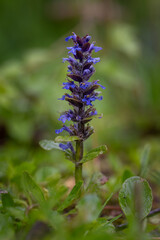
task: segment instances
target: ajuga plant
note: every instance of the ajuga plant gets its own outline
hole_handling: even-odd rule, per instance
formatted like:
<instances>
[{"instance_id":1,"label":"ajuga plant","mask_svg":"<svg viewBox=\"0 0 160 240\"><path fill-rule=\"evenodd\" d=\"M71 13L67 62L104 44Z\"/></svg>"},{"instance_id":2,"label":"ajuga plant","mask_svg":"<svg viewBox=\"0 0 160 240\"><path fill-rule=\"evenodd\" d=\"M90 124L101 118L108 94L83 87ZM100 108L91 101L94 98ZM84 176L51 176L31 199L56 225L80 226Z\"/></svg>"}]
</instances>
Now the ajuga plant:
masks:
<instances>
[{"instance_id":1,"label":"ajuga plant","mask_svg":"<svg viewBox=\"0 0 160 240\"><path fill-rule=\"evenodd\" d=\"M49 143L49 149L52 149L53 147L57 147L66 153L66 158L72 161L75 165L75 182L77 183L82 180L82 165L87 161L91 160L96 157L100 154L106 152L106 146L101 146L88 152L85 156L83 156L84 142L87 139L95 132L92 126L90 126L90 121L96 117L100 118L103 116L99 114L98 115L95 107L93 105L94 100L102 100L101 92L97 91L98 87L105 89L100 83L99 85L99 80L90 81L91 76L94 74L95 70L94 65L100 61L100 57L96 58L92 57L93 51L98 52L103 48L95 46L95 42L90 43L91 36L87 35L82 38L74 33L73 35L66 38L66 41L73 40L73 47L67 47L68 51L69 50L67 58L63 58L63 62L68 62L68 72L66 82L63 82L63 89L68 91L58 100L64 100L70 105L70 109L62 113L58 120L62 121L63 125L61 129L55 130L56 134L60 134L62 131L66 131L69 136L60 136L56 137L55 142L60 142L59 145L54 145L57 143L46 142L41 143L41 146L46 149ZM72 124L70 126L66 126L66 121L72 121Z\"/></svg>"}]
</instances>

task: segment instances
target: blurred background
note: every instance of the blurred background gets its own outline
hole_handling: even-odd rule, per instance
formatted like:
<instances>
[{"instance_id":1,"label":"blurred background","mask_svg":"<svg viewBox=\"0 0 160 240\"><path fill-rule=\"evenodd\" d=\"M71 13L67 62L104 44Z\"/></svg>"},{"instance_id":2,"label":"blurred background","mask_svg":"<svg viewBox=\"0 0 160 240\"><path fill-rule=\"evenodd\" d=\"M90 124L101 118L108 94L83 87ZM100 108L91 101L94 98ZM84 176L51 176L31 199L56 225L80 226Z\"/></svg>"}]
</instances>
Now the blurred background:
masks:
<instances>
[{"instance_id":1,"label":"blurred background","mask_svg":"<svg viewBox=\"0 0 160 240\"><path fill-rule=\"evenodd\" d=\"M71 162L65 160L63 154L56 151L45 152L39 145L39 141L43 139L55 139L55 129L60 128L61 124L58 120L60 112L68 108L67 103L56 100L65 92L60 88L65 78L67 70L67 65L62 63L62 58L67 56L66 47L72 43L67 43L63 40L74 31L81 36L89 33L98 45L103 47L103 50L94 56L101 57L101 62L96 65L96 73L91 79L99 79L106 88L103 92L104 100L96 103L97 110L105 116L101 119L97 119L92 122L96 133L86 142L85 151L104 143L108 146L108 154L85 165L84 176L100 171L109 178L108 187L114 187L120 176L127 176L138 175L141 167L141 155L144 149L150 149L147 177L155 189L154 181L160 185L160 47L160 0L81 0L13 0L0 0L0 173L1 187L8 184L9 179L13 184L19 180L22 172L26 170L34 176L38 182L43 182L46 176L54 175L62 176L67 180L69 176L73 176L74 167ZM15 192L18 186L14 184Z\"/></svg>"}]
</instances>

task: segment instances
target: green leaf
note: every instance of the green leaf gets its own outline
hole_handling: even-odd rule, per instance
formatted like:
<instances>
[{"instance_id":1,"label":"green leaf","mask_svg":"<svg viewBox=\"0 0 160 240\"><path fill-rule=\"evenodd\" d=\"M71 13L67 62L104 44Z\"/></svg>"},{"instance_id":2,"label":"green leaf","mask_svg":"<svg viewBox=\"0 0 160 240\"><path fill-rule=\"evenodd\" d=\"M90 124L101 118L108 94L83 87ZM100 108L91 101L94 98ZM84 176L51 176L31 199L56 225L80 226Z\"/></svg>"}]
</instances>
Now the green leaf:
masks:
<instances>
[{"instance_id":1,"label":"green leaf","mask_svg":"<svg viewBox=\"0 0 160 240\"><path fill-rule=\"evenodd\" d=\"M145 218L149 213L152 207L152 191L147 181L144 179L137 176L133 176L135 177L128 178L123 184L121 189L119 193L119 199L120 205L124 213L127 217L132 215L141 219Z\"/></svg>"},{"instance_id":2,"label":"green leaf","mask_svg":"<svg viewBox=\"0 0 160 240\"><path fill-rule=\"evenodd\" d=\"M107 152L107 146L106 145L102 145L102 146L96 148L88 152L83 158L80 162L83 163L87 162L94 159L95 158L101 154L103 154Z\"/></svg>"},{"instance_id":3,"label":"green leaf","mask_svg":"<svg viewBox=\"0 0 160 240\"><path fill-rule=\"evenodd\" d=\"M120 215L116 216L109 221L109 225L110 224L119 219L122 215L123 214L118 214Z\"/></svg>"},{"instance_id":4,"label":"green leaf","mask_svg":"<svg viewBox=\"0 0 160 240\"><path fill-rule=\"evenodd\" d=\"M79 140L81 139L77 136L57 136L55 139L56 142L70 142L78 140Z\"/></svg>"},{"instance_id":5,"label":"green leaf","mask_svg":"<svg viewBox=\"0 0 160 240\"><path fill-rule=\"evenodd\" d=\"M22 178L23 185L24 189L28 195L34 196L32 197L40 204L44 203L45 199L44 195L41 189L33 179L28 173L29 172L24 172Z\"/></svg>"},{"instance_id":6,"label":"green leaf","mask_svg":"<svg viewBox=\"0 0 160 240\"><path fill-rule=\"evenodd\" d=\"M94 194L88 194L83 196L78 203L77 207L78 211L79 218L80 218L82 222L91 222L96 221L101 208L101 201L99 197L96 193L92 193Z\"/></svg>"},{"instance_id":7,"label":"green leaf","mask_svg":"<svg viewBox=\"0 0 160 240\"><path fill-rule=\"evenodd\" d=\"M73 201L77 199L79 197L79 193L80 193L83 182L81 181L79 181L73 188L69 195L67 197L59 208L58 211L62 211L70 205L71 205Z\"/></svg>"},{"instance_id":8,"label":"green leaf","mask_svg":"<svg viewBox=\"0 0 160 240\"><path fill-rule=\"evenodd\" d=\"M127 179L135 175L130 171L132 170L129 169L125 169L122 176L122 183Z\"/></svg>"},{"instance_id":9,"label":"green leaf","mask_svg":"<svg viewBox=\"0 0 160 240\"><path fill-rule=\"evenodd\" d=\"M55 141L49 140L41 140L39 143L41 147L45 150L50 150L55 149L62 150L59 146L59 144L54 142Z\"/></svg>"},{"instance_id":10,"label":"green leaf","mask_svg":"<svg viewBox=\"0 0 160 240\"><path fill-rule=\"evenodd\" d=\"M5 193L1 195L2 203L3 207L5 208L9 207L13 207L14 206L14 202L12 196L11 197L10 193Z\"/></svg>"},{"instance_id":11,"label":"green leaf","mask_svg":"<svg viewBox=\"0 0 160 240\"><path fill-rule=\"evenodd\" d=\"M149 157L150 150L150 146L148 143L144 148L142 153L141 160L140 175L142 177L146 177L148 169Z\"/></svg>"},{"instance_id":12,"label":"green leaf","mask_svg":"<svg viewBox=\"0 0 160 240\"><path fill-rule=\"evenodd\" d=\"M97 217L99 217L104 208L110 200L112 198L113 194L112 192L110 195L106 200L102 206L99 212Z\"/></svg>"},{"instance_id":13,"label":"green leaf","mask_svg":"<svg viewBox=\"0 0 160 240\"><path fill-rule=\"evenodd\" d=\"M9 208L8 206L7 211L11 216L17 220L17 219L23 221L25 220L25 217L24 208L10 207Z\"/></svg>"}]
</instances>

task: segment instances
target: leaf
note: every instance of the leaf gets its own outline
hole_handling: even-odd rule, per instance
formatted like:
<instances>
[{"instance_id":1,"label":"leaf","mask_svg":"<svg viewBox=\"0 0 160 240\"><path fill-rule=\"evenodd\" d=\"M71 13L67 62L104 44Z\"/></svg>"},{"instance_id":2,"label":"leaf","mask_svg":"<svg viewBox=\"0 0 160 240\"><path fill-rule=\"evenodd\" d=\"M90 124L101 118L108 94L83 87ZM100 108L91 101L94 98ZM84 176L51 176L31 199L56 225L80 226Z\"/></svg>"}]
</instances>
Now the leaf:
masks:
<instances>
[{"instance_id":1,"label":"leaf","mask_svg":"<svg viewBox=\"0 0 160 240\"><path fill-rule=\"evenodd\" d=\"M25 220L24 208L10 207L8 207L7 210L10 215L17 220L17 219L23 221Z\"/></svg>"},{"instance_id":2,"label":"leaf","mask_svg":"<svg viewBox=\"0 0 160 240\"><path fill-rule=\"evenodd\" d=\"M147 173L148 169L149 157L150 150L150 146L148 143L144 148L142 153L141 160L140 175L141 177L145 177Z\"/></svg>"},{"instance_id":3,"label":"leaf","mask_svg":"<svg viewBox=\"0 0 160 240\"><path fill-rule=\"evenodd\" d=\"M24 190L25 190L27 194L32 195L35 200L39 203L41 204L44 203L45 199L44 195L41 189L33 179L28 173L29 172L24 172L22 178L23 176L22 180L24 188Z\"/></svg>"},{"instance_id":4,"label":"leaf","mask_svg":"<svg viewBox=\"0 0 160 240\"><path fill-rule=\"evenodd\" d=\"M107 146L106 145L102 145L102 146L96 148L88 152L83 158L80 162L80 163L84 163L94 159L95 158L101 154L103 154L107 152Z\"/></svg>"},{"instance_id":5,"label":"leaf","mask_svg":"<svg viewBox=\"0 0 160 240\"><path fill-rule=\"evenodd\" d=\"M135 175L130 171L132 170L129 169L125 169L122 176L122 183L127 179Z\"/></svg>"},{"instance_id":6,"label":"leaf","mask_svg":"<svg viewBox=\"0 0 160 240\"><path fill-rule=\"evenodd\" d=\"M2 203L3 207L5 208L9 207L13 207L14 206L14 202L12 196L11 197L10 193L5 193L1 195Z\"/></svg>"},{"instance_id":7,"label":"leaf","mask_svg":"<svg viewBox=\"0 0 160 240\"><path fill-rule=\"evenodd\" d=\"M91 222L89 223L96 221L101 208L101 201L99 197L96 193L92 193L94 194L88 194L83 196L78 203L77 207L78 211L79 218L80 218L82 222Z\"/></svg>"},{"instance_id":8,"label":"leaf","mask_svg":"<svg viewBox=\"0 0 160 240\"><path fill-rule=\"evenodd\" d=\"M119 215L112 218L108 223L110 224L119 219L122 215L123 214L119 214Z\"/></svg>"},{"instance_id":9,"label":"leaf","mask_svg":"<svg viewBox=\"0 0 160 240\"><path fill-rule=\"evenodd\" d=\"M128 178L123 184L121 189L119 193L119 202L122 209L124 213L127 217L132 215L141 219L145 218L149 213L152 207L152 191L147 181L141 177L135 176L134 177Z\"/></svg>"},{"instance_id":10,"label":"leaf","mask_svg":"<svg viewBox=\"0 0 160 240\"><path fill-rule=\"evenodd\" d=\"M156 184L160 185L160 171L156 170L155 170L151 172L151 177L154 182L156 182Z\"/></svg>"},{"instance_id":11,"label":"leaf","mask_svg":"<svg viewBox=\"0 0 160 240\"><path fill-rule=\"evenodd\" d=\"M98 218L99 217L104 208L110 200L112 198L113 194L114 193L111 193L104 203L100 210L98 214Z\"/></svg>"},{"instance_id":12,"label":"leaf","mask_svg":"<svg viewBox=\"0 0 160 240\"><path fill-rule=\"evenodd\" d=\"M49 140L41 140L39 143L41 147L45 150L50 150L55 149L62 150L59 146L59 144L54 142L55 141Z\"/></svg>"},{"instance_id":13,"label":"leaf","mask_svg":"<svg viewBox=\"0 0 160 240\"><path fill-rule=\"evenodd\" d=\"M83 183L82 181L79 181L73 188L69 195L67 197L59 208L58 211L62 211L70 205L71 205L73 201L77 199L79 196L80 191Z\"/></svg>"},{"instance_id":14,"label":"leaf","mask_svg":"<svg viewBox=\"0 0 160 240\"><path fill-rule=\"evenodd\" d=\"M78 140L79 140L81 139L77 136L57 136L55 139L56 142L70 142Z\"/></svg>"}]
</instances>

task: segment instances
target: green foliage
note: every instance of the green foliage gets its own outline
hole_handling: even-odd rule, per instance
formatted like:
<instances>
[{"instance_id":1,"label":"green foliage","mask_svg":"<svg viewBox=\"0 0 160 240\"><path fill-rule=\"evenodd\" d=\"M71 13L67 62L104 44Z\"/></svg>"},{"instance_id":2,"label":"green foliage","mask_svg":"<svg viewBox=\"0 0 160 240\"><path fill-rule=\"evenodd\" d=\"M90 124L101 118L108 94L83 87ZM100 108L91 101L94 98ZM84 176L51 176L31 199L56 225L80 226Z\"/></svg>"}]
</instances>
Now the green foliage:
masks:
<instances>
[{"instance_id":1,"label":"green foliage","mask_svg":"<svg viewBox=\"0 0 160 240\"><path fill-rule=\"evenodd\" d=\"M2 201L2 205L4 208L9 207L13 207L14 206L14 202L13 199L9 193L6 193L2 194L2 198L1 196Z\"/></svg>"},{"instance_id":2,"label":"green foliage","mask_svg":"<svg viewBox=\"0 0 160 240\"><path fill-rule=\"evenodd\" d=\"M62 211L73 203L74 200L78 199L78 198L80 195L81 190L83 183L81 180L80 182L79 182L75 185L70 193L65 200L61 205L58 210L58 211Z\"/></svg>"},{"instance_id":3,"label":"green foliage","mask_svg":"<svg viewBox=\"0 0 160 240\"><path fill-rule=\"evenodd\" d=\"M63 239L70 240L101 240L121 239L130 240L140 239L145 240L160 237L160 215L145 218L143 222L137 220L138 216L147 216L151 206L151 193L145 179L142 184L148 198L143 207L143 213L136 211L135 219L128 217L128 213L132 205L132 200L139 197L138 190L131 200L130 188L127 183L134 174L146 179L152 187L153 195L153 210L157 208L160 191L160 164L159 160L160 152L160 86L159 29L159 1L128 1L114 0L108 6L108 1L96 0L92 2L84 1L51 1L1 0L0 5L0 65L0 239L11 240L34 239L59 240ZM71 152L54 151L43 151L59 147L59 143L49 140L40 143L43 149L39 148L39 141L43 139L55 139L54 131L61 126L57 123L58 113L67 110L64 102L56 100L65 92L60 90L59 82L65 79L66 70L62 63L62 58L66 53L63 46L65 36L74 31L82 35L80 29L85 29L87 35L93 32L98 45L104 47L101 53L101 61L97 66L95 79L100 79L105 87L103 104L97 101L99 113L103 112L103 119L93 119L95 132L91 140L86 141L84 152L102 144L107 144L108 148L107 154L100 157L98 151L86 155L84 161L88 161L85 167L84 175L85 183L82 196L76 186L76 193L72 192L74 184L72 177L75 166L69 161L65 161L66 158L72 160ZM121 183L127 184L126 192L121 190L126 198L121 207L124 212L128 211L126 219L119 207L118 196ZM89 33L86 26L91 26ZM140 160L139 154L142 149L142 155ZM96 18L93 16L97 8ZM90 161L95 158L94 165ZM129 185L134 186L134 181ZM106 13L104 9L110 10ZM140 232L138 225L142 228Z\"/></svg>"},{"instance_id":4,"label":"green foliage","mask_svg":"<svg viewBox=\"0 0 160 240\"><path fill-rule=\"evenodd\" d=\"M24 189L24 190L29 197L30 197L30 194L40 205L44 203L45 199L44 195L41 189L36 183L30 175L26 172L24 172L22 178L22 182Z\"/></svg>"},{"instance_id":5,"label":"green foliage","mask_svg":"<svg viewBox=\"0 0 160 240\"><path fill-rule=\"evenodd\" d=\"M94 149L93 149L86 154L80 162L83 163L90 161L97 157L101 154L103 154L107 152L107 146L105 145L101 145L103 146L98 147Z\"/></svg>"},{"instance_id":6,"label":"green foliage","mask_svg":"<svg viewBox=\"0 0 160 240\"><path fill-rule=\"evenodd\" d=\"M146 145L143 150L141 158L141 163L140 172L140 176L143 177L141 178L146 177L148 170L149 160L150 146L148 145Z\"/></svg>"},{"instance_id":7,"label":"green foliage","mask_svg":"<svg viewBox=\"0 0 160 240\"><path fill-rule=\"evenodd\" d=\"M41 140L39 143L41 147L45 150L50 150L55 149L62 150L59 146L59 144L54 142L55 141L49 140Z\"/></svg>"},{"instance_id":8,"label":"green foliage","mask_svg":"<svg viewBox=\"0 0 160 240\"><path fill-rule=\"evenodd\" d=\"M127 217L133 215L139 218L140 219L144 219L149 213L152 207L152 191L147 181L146 180L136 176L133 177L129 178L123 183L123 184L121 189L119 193L119 199L120 205L123 211Z\"/></svg>"}]
</instances>

